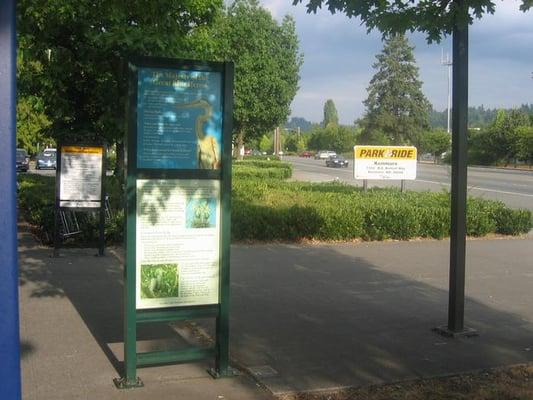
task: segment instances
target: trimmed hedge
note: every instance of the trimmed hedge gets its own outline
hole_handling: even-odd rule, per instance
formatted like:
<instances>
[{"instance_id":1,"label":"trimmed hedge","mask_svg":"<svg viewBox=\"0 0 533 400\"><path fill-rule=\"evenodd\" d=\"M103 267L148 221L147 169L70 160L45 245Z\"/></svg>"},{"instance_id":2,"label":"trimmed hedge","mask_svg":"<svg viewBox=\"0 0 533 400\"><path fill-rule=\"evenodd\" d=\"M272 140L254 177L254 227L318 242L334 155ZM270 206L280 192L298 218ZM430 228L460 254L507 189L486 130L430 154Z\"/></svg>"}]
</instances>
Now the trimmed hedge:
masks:
<instances>
[{"instance_id":1,"label":"trimmed hedge","mask_svg":"<svg viewBox=\"0 0 533 400\"><path fill-rule=\"evenodd\" d=\"M290 178L292 175L292 166L291 164L278 161L273 162L260 160L244 160L235 162L234 162L232 167L234 179L235 178L275 179L280 180Z\"/></svg>"},{"instance_id":2,"label":"trimmed hedge","mask_svg":"<svg viewBox=\"0 0 533 400\"><path fill-rule=\"evenodd\" d=\"M307 239L330 240L351 240L355 239L372 240L397 239L402 240L419 237L440 239L449 236L450 224L450 195L446 192L435 193L427 192L401 192L396 189L372 189L365 192L360 188L340 183L320 183L286 182L279 179L265 179L260 167L255 169L260 179L248 175L247 179L235 179L233 183L232 234L234 240L292 240ZM533 225L531 210L510 210L503 203L469 197L467 207L467 235L472 236L484 236L490 233L516 235L529 232ZM254 171L248 170L249 175Z\"/></svg>"},{"instance_id":3,"label":"trimmed hedge","mask_svg":"<svg viewBox=\"0 0 533 400\"><path fill-rule=\"evenodd\" d=\"M55 176L48 176L32 174L19 174L18 179L19 184L18 193L19 206L25 218L35 227L43 242L49 243L53 240L54 218ZM104 189L109 196L112 213L112 218L106 221L105 229L106 241L110 243L117 243L123 240L124 220L122 189L117 178L107 176ZM72 236L71 241L78 244L87 244L98 243L98 215L88 212L84 212L77 215L82 231L79 235Z\"/></svg>"},{"instance_id":4,"label":"trimmed hedge","mask_svg":"<svg viewBox=\"0 0 533 400\"><path fill-rule=\"evenodd\" d=\"M234 162L232 196L232 240L291 241L305 239L330 240L346 240L361 239L365 240L406 239L420 237L440 239L449 236L450 222L450 195L446 192L401 192L396 189L371 189L365 192L360 188L340 183L309 183L284 181L292 175L292 165L279 161L247 160ZM467 234L471 236L482 236L492 233L515 235L529 232L533 225L531 211L510 209L500 202L469 197L467 207ZM36 226L50 238L53 228L54 177L26 174L20 174L19 204L29 222ZM106 225L107 241L118 242L122 240L124 222L122 190L117 179L107 178L106 186L114 216ZM97 240L97 221L89 218L84 221L84 234L76 239L82 241Z\"/></svg>"}]
</instances>

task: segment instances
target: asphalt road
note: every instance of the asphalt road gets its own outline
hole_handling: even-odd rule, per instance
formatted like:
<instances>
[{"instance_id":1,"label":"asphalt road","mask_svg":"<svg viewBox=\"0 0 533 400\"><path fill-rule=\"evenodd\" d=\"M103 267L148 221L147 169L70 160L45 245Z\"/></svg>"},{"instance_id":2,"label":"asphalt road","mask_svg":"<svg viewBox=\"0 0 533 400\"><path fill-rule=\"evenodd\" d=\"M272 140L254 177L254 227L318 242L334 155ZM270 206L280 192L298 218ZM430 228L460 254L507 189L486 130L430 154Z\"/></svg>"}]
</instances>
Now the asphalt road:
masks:
<instances>
[{"instance_id":1,"label":"asphalt road","mask_svg":"<svg viewBox=\"0 0 533 400\"><path fill-rule=\"evenodd\" d=\"M525 208L533 210L533 171L526 171L476 167L469 167L467 180L468 186L468 195L501 201L512 208ZM296 157L285 157L284 161L290 162L294 165L293 179L315 182L331 181L337 179L346 183L362 187L362 181L356 181L353 177L353 161L351 160L348 168L329 168L325 166L325 161ZM451 167L447 165L437 165L429 163L419 163L417 169L417 179L413 181L406 181L405 186L407 190L431 191L450 190ZM367 186L372 187L376 186L381 187L389 186L400 187L400 181L369 181Z\"/></svg>"}]
</instances>

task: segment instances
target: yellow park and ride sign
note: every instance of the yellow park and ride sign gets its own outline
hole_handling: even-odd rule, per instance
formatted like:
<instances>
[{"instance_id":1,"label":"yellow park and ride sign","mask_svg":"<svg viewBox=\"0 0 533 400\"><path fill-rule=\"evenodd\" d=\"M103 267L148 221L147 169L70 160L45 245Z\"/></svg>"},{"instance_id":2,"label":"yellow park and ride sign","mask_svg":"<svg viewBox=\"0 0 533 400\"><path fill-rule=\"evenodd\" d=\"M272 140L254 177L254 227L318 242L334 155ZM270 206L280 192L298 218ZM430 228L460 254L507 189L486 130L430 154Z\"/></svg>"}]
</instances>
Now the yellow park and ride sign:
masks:
<instances>
[{"instance_id":1,"label":"yellow park and ride sign","mask_svg":"<svg viewBox=\"0 0 533 400\"><path fill-rule=\"evenodd\" d=\"M369 179L383 180L387 179L398 180L416 180L417 152L416 147L410 146L354 146L354 179Z\"/></svg>"}]
</instances>

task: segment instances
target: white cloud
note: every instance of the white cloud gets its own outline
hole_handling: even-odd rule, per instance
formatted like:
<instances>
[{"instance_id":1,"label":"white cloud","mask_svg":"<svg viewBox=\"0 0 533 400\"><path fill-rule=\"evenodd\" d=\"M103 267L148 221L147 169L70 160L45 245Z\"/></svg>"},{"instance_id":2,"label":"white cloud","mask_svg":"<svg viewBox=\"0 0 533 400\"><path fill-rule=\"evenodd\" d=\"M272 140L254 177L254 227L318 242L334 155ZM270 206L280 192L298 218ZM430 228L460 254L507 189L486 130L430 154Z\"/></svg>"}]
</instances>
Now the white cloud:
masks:
<instances>
[{"instance_id":1,"label":"white cloud","mask_svg":"<svg viewBox=\"0 0 533 400\"><path fill-rule=\"evenodd\" d=\"M322 119L323 105L328 98L334 99L342 123L351 123L365 111L362 102L366 97L366 88L373 73L372 65L375 61L375 56L382 48L379 32L366 33L366 28L361 26L359 21L350 19L341 14L332 15L326 10L321 10L315 15L306 13L305 2L293 7L291 0L265 0L261 3L280 21L286 13L294 16L301 49L304 54L304 64L301 71L300 89L292 105L292 115L318 122ZM470 30L470 105L484 104L489 107L508 107L525 103L533 103L533 80L530 75L533 70L533 11L526 13L519 11L520 1L514 0L496 1L496 11L494 15L485 15L482 20L475 20ZM427 45L422 34L414 34L409 37L416 46L415 53L425 94L437 109L444 109L447 104L447 71L440 63L441 49L449 50L452 44L449 37L440 45Z\"/></svg>"}]
</instances>

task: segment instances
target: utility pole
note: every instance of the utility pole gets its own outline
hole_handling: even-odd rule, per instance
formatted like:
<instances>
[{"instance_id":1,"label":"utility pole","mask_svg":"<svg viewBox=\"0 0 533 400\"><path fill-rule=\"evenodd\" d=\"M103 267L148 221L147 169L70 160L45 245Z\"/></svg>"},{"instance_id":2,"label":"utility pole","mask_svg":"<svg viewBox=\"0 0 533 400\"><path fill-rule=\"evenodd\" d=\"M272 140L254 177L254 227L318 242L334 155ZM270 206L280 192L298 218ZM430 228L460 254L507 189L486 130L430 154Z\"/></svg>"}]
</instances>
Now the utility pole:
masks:
<instances>
[{"instance_id":1,"label":"utility pole","mask_svg":"<svg viewBox=\"0 0 533 400\"><path fill-rule=\"evenodd\" d=\"M446 66L448 70L448 95L447 118L447 132L451 134L451 110L452 104L451 106L452 99L451 95L452 89L452 82L451 78L453 62L450 57L449 53L446 53L446 57L444 57L444 53L441 48L441 65Z\"/></svg>"}]
</instances>

